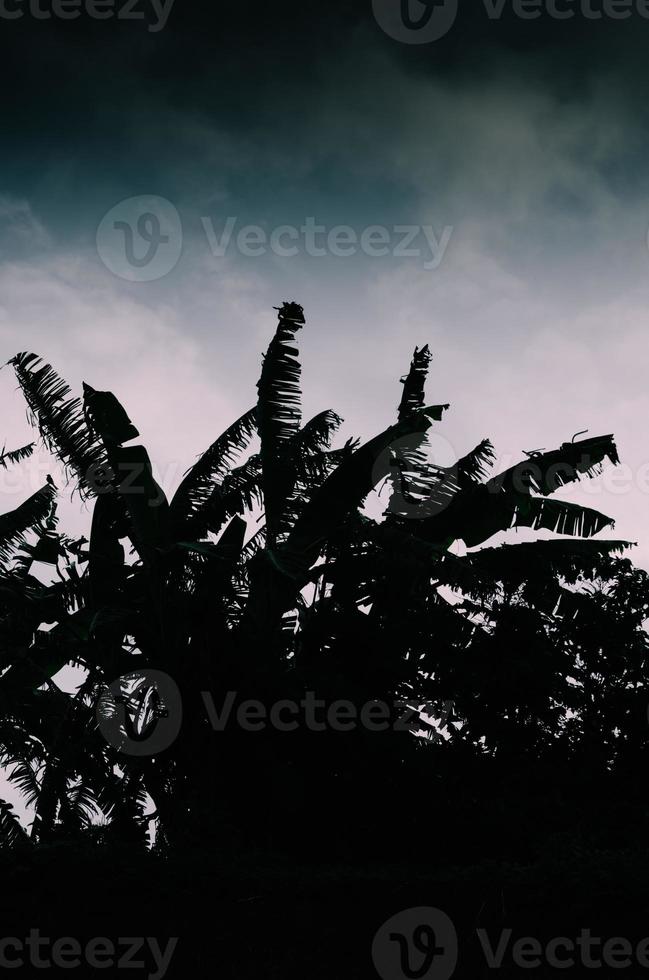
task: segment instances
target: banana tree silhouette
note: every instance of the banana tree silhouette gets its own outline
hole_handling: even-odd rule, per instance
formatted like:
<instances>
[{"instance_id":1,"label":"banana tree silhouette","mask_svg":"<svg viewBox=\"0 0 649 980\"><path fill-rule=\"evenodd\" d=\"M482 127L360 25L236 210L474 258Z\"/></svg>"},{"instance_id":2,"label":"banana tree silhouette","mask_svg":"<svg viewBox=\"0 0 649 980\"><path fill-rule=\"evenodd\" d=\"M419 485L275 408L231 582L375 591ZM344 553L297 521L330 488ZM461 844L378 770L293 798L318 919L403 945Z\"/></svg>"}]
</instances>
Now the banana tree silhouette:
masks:
<instances>
[{"instance_id":1,"label":"banana tree silhouette","mask_svg":"<svg viewBox=\"0 0 649 980\"><path fill-rule=\"evenodd\" d=\"M80 829L87 824L89 794L79 777L85 766L71 765L71 756L79 751L75 740L70 738L75 706L51 679L62 666L75 658L71 645L77 621L72 613L79 600L75 558L82 544L57 533L56 488L49 476L44 486L13 511L0 515L0 638L2 682L0 721L0 760L28 804L34 805L33 837L47 837L52 831L60 800L62 824ZM0 839L13 844L27 838L9 804L3 804ZM32 444L0 455L0 465L6 467L30 457L34 448ZM33 572L34 561L56 567L58 579L45 585Z\"/></svg>"},{"instance_id":2,"label":"banana tree silhouette","mask_svg":"<svg viewBox=\"0 0 649 980\"><path fill-rule=\"evenodd\" d=\"M456 702L455 729L465 741L482 739L491 701L480 701L483 722L472 716L471 675L462 671L494 631L484 626L516 569L520 570L526 612L552 617L575 569L598 568L627 543L587 541L613 522L596 511L552 498L557 489L619 461L611 435L563 444L489 478L496 452L486 439L450 467L440 466L427 450L426 434L449 407L425 404L424 389L431 357L427 347L415 350L394 423L362 446L354 439L333 450L332 439L342 420L330 409L303 423L296 333L306 324L301 306L286 302L278 311L278 326L263 361L256 404L220 435L188 471L170 502L154 478L147 450L131 443L139 433L115 396L84 384L83 399L75 397L53 369L31 353L19 353L11 362L45 446L60 458L84 499L94 499L89 548L59 541L67 559L65 579L41 601L58 601L52 640L29 645L29 660L16 658L0 682L6 719L20 703L25 740L37 723L35 706L44 689L52 694L51 715L57 715L59 694L73 706L65 729L70 758L41 734L42 755L28 760L30 772L47 763L47 775L36 781L18 764L18 782L37 804L37 836L45 837L57 827L78 828L94 806L124 835L142 839L152 798L160 842L192 831L198 813L221 813L226 789L249 804L261 785L279 810L301 780L324 785L342 775L347 790L361 772L376 774L388 757L399 761L418 742L411 734L370 743L359 733L348 739L278 738L272 733L256 741L230 730L216 745L199 693L236 691L267 703L317 689L328 703L344 697L356 703L402 700L414 706ZM169 749L155 757L125 757L100 738L94 713L107 683L137 670L146 685L147 669L167 671L177 683L187 710L180 736ZM575 539L531 542L456 556L453 543L481 546L498 532L520 527L551 530ZM64 662L63 653L86 670L85 682L73 698L52 691L52 678ZM369 518L363 504L388 470L395 490L384 518ZM51 622L38 605L30 623ZM6 734L10 757L25 760ZM525 570L540 570L526 586ZM537 726L534 745L548 731ZM532 636L529 618L523 635Z\"/></svg>"}]
</instances>

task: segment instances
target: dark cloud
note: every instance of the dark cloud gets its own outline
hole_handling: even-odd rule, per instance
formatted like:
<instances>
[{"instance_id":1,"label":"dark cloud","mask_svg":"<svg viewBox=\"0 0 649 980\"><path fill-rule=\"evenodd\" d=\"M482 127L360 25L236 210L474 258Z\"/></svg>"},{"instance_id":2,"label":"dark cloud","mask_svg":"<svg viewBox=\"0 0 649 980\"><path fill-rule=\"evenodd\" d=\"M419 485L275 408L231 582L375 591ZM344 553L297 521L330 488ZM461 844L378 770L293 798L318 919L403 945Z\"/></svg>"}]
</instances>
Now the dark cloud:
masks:
<instances>
[{"instance_id":1,"label":"dark cloud","mask_svg":"<svg viewBox=\"0 0 649 980\"><path fill-rule=\"evenodd\" d=\"M336 407L349 419L350 432L368 434L389 418L413 346L429 341L436 352L435 398L460 402L450 424L458 451L491 434L505 453L562 440L584 426L616 432L636 468L646 461L640 415L649 411L644 380L644 321L647 302L647 85L644 67L649 21L518 19L488 20L482 0L461 0L457 21L447 35L431 45L403 45L384 33L373 18L371 0L284 0L280 3L176 0L164 30L151 32L146 21L37 21L32 18L0 22L0 75L3 85L3 151L0 164L0 325L5 359L25 345L49 356L71 379L118 390L137 418L155 459L181 470L210 440L219 424L249 407L262 350L272 327L272 307L286 298L304 301L310 321L302 339L310 408ZM281 222L298 226L310 215L329 226L418 223L454 230L443 265L426 271L420 259L244 256L234 250L219 262L211 255L200 218L210 217L219 232L229 214L269 230ZM162 194L182 213L185 249L175 269L158 282L130 283L113 276L96 255L95 232L103 216L121 199L142 194ZM189 409L209 402L209 423L203 426ZM636 493L634 514L646 512L646 494Z\"/></svg>"}]
</instances>

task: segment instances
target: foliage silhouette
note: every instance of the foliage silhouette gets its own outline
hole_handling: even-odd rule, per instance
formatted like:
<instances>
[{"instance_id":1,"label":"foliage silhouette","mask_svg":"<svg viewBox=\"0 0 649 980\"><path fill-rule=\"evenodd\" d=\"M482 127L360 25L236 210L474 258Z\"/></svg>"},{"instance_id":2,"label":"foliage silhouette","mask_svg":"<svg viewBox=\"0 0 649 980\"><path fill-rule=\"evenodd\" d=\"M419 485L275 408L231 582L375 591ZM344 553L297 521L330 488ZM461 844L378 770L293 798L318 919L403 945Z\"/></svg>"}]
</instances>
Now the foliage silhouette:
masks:
<instances>
[{"instance_id":1,"label":"foliage silhouette","mask_svg":"<svg viewBox=\"0 0 649 980\"><path fill-rule=\"evenodd\" d=\"M393 425L361 445L355 439L331 448L342 419L330 409L303 423L296 333L306 325L301 306L285 302L261 369L257 403L219 436L189 470L170 501L157 483L145 447L131 444L139 433L114 394L84 385L82 400L36 354L20 353L11 361L44 445L58 456L93 511L90 539L71 540L57 530L54 484L50 481L16 510L0 517L0 623L2 650L0 745L11 780L34 810L29 839L6 803L0 815L0 835L7 846L88 836L100 819L103 837L144 845L153 826L158 850L206 839L278 845L388 849L413 845L453 825L459 848L481 809L480 848L521 840L520 821L539 804L537 780L554 799L582 801L586 779L624 780L647 752L646 712L642 702L647 664L648 578L622 555L629 543L591 539L613 522L603 514L554 497L556 490L619 462L613 435L567 442L551 452L537 452L492 477L496 452L486 438L448 468L431 459L425 435L449 407L425 404L425 384L431 359L428 347L415 350ZM204 705L204 691L220 706L229 692L270 705L314 692L327 708L344 698L358 707L384 701L392 711L385 731L351 730L244 731L235 722L215 733ZM168 672L179 688L184 712L180 734L167 749L149 757L125 754L104 738L97 720L108 684L139 671L138 684L122 682L121 699L135 734L175 707L158 703L146 676L152 670ZM557 532L565 537L489 547L494 534L520 528ZM84 668L84 681L73 696L62 691L54 678L66 663ZM374 517L367 499L384 476L392 490L386 512ZM33 561L48 561L58 573L47 586L32 573ZM21 462L31 447L0 456L0 465ZM414 721L407 728L397 723L406 704Z\"/></svg>"}]
</instances>

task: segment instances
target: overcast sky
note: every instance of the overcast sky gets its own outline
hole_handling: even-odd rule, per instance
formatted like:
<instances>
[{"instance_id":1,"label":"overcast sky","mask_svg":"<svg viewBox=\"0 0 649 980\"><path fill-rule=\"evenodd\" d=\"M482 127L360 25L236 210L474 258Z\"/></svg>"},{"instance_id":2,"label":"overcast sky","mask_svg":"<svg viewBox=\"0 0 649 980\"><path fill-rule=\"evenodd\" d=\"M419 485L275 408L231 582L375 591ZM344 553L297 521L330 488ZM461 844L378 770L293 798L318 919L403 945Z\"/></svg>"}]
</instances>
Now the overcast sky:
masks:
<instances>
[{"instance_id":1,"label":"overcast sky","mask_svg":"<svg viewBox=\"0 0 649 980\"><path fill-rule=\"evenodd\" d=\"M274 307L291 298L304 305L308 323L300 335L306 412L332 407L345 417L344 435L370 436L392 420L414 345L428 342L434 354L428 401L452 403L441 433L458 456L488 435L508 463L525 449L552 448L586 427L591 435L615 432L624 464L616 480L565 494L616 517L615 535L640 542L635 558L649 567L649 396L647 373L649 287L646 53L649 21L634 10L628 20L589 17L583 3L561 2L575 17L522 19L505 3L502 19L490 19L481 0L465 0L447 34L426 44L392 36L379 23L389 1L261 2L210 5L176 0L163 27L149 1L138 0L146 18L93 20L83 0L77 20L37 19L27 0L6 0L22 17L0 20L1 68L5 94L0 180L0 360L26 349L42 354L78 390L82 381L116 393L139 428L167 490L228 422L254 403L261 355L274 329ZM0 371L1 438L11 447L30 440L23 403L10 368ZM2 475L4 511L17 503L33 473L22 481ZM81 531L89 521L76 502L62 508L68 527ZM425 12L418 0L410 0L413 16ZM129 223L135 264L128 261Z\"/></svg>"}]
</instances>

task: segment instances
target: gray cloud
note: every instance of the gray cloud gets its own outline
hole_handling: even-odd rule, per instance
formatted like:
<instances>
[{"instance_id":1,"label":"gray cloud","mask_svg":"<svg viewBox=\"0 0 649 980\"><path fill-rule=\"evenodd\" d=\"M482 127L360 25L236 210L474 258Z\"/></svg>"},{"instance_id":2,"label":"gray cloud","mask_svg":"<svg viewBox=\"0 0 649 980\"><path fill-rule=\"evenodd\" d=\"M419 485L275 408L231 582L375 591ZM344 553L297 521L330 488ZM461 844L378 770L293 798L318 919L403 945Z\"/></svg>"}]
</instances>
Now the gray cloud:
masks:
<instances>
[{"instance_id":1,"label":"gray cloud","mask_svg":"<svg viewBox=\"0 0 649 980\"><path fill-rule=\"evenodd\" d=\"M428 341L435 352L430 398L454 404L446 428L459 453L489 434L504 454L561 442L579 428L616 432L624 457L637 472L645 460L644 318L647 305L647 136L641 29L622 26L488 24L462 13L452 36L417 53L385 37L366 11L336 3L285 16L276 11L216 25L174 10L167 31L146 39L133 32L87 29L84 49L75 49L73 33L58 28L46 54L40 35L23 33L37 71L17 91L13 157L2 162L0 228L0 336L6 357L27 347L45 355L77 388L82 380L115 390L142 431L154 459L172 482L228 421L254 401L261 354L273 329L273 305L294 298L304 303L310 321L301 339L308 411L334 407L347 418L347 434L368 435L391 418L413 346ZM267 229L313 217L328 226L413 223L454 227L441 267L427 271L417 258L243 256L233 249L222 260L212 256L201 222L207 215L219 230L229 215ZM168 277L151 283L128 283L110 274L93 248L98 222L121 197L161 193L177 206L186 236L182 257ZM649 551L646 495L633 484L625 495L609 489L594 504L618 517L620 533L642 541L644 562ZM6 371L0 377L5 435L9 443L26 435L21 404ZM45 76L77 50L85 50L86 85L71 68L49 86ZM32 109L32 125L27 132L18 108ZM84 522L70 504L69 520Z\"/></svg>"}]
</instances>

